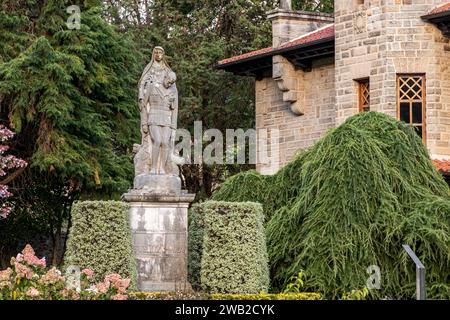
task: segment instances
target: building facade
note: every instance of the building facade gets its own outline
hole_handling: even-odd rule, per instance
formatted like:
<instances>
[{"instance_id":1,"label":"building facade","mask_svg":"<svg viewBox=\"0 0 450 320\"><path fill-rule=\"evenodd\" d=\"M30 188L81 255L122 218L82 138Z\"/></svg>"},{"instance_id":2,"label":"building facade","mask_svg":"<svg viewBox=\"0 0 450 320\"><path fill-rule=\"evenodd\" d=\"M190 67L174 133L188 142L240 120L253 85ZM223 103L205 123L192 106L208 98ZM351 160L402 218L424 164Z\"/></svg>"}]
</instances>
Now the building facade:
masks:
<instances>
[{"instance_id":1,"label":"building facade","mask_svg":"<svg viewBox=\"0 0 450 320\"><path fill-rule=\"evenodd\" d=\"M278 147L280 167L285 165L299 149L311 146L329 130L359 112L372 111L383 112L412 125L422 138L439 169L446 172L450 161L450 2L437 0L335 0L335 14L292 11L287 0L283 7L268 14L268 18L272 21L273 43L270 47L220 61L217 67L237 74L255 77L256 111L256 129L277 129L280 134ZM273 173L271 168L263 163L257 163L257 170L262 173Z\"/></svg>"}]
</instances>

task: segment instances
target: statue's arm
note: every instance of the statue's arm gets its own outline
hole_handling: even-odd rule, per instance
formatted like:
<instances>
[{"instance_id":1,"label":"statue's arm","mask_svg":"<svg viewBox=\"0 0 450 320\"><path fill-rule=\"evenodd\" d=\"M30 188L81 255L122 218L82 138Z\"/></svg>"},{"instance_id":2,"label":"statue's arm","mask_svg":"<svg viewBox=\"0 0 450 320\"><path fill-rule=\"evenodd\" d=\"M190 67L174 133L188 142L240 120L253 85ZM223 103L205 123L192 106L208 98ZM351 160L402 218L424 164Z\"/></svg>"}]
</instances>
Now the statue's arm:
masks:
<instances>
[{"instance_id":1,"label":"statue's arm","mask_svg":"<svg viewBox=\"0 0 450 320\"><path fill-rule=\"evenodd\" d=\"M145 99L145 91L148 81L148 79L146 79L146 76L151 67L151 63L150 63L145 67L140 79L138 87L138 99L140 108L142 108L144 99Z\"/></svg>"},{"instance_id":2,"label":"statue's arm","mask_svg":"<svg viewBox=\"0 0 450 320\"><path fill-rule=\"evenodd\" d=\"M139 86L138 98L140 110L143 106L143 102L145 97L145 88L147 83L146 81L142 81Z\"/></svg>"},{"instance_id":3,"label":"statue's arm","mask_svg":"<svg viewBox=\"0 0 450 320\"><path fill-rule=\"evenodd\" d=\"M177 79L176 75L173 71L169 71L171 72L168 72L164 80L164 84L165 88L169 88L175 83Z\"/></svg>"}]
</instances>

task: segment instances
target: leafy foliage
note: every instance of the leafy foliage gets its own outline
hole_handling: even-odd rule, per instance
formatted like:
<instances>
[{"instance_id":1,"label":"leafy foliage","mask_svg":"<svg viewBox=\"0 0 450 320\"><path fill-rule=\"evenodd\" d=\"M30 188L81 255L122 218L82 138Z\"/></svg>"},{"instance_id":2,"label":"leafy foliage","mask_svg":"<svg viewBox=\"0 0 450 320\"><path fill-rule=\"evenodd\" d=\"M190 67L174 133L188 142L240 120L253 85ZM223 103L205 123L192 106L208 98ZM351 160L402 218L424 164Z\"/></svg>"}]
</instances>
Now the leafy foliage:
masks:
<instances>
[{"instance_id":1,"label":"leafy foliage","mask_svg":"<svg viewBox=\"0 0 450 320\"><path fill-rule=\"evenodd\" d=\"M190 264L194 263L197 267L189 269L199 274L191 274L191 279L194 275L195 284L199 285L205 291L211 293L226 293L253 294L268 290L269 280L269 275L266 245L263 224L263 212L260 204L250 202L240 203L208 201L192 207L195 219L203 219L202 223L191 224L190 231L195 237L190 239L191 247L201 248L201 252L190 257ZM203 233L200 238L194 227L203 227ZM201 242L200 246L196 242Z\"/></svg>"},{"instance_id":2,"label":"leafy foliage","mask_svg":"<svg viewBox=\"0 0 450 320\"><path fill-rule=\"evenodd\" d=\"M217 201L242 202L252 201L264 204L268 203L268 197L267 188L271 185L272 177L262 175L254 170L249 170L231 177L222 184L220 188L212 195L211 199ZM241 186L246 186L249 188L244 188Z\"/></svg>"},{"instance_id":3,"label":"leafy foliage","mask_svg":"<svg viewBox=\"0 0 450 320\"><path fill-rule=\"evenodd\" d=\"M326 12L333 12L334 4L334 0L293 0L292 2L292 6L294 10L319 11Z\"/></svg>"},{"instance_id":4,"label":"leafy foliage","mask_svg":"<svg viewBox=\"0 0 450 320\"><path fill-rule=\"evenodd\" d=\"M10 183L15 197L9 198L15 209L7 220L0 223L1 234L8 232L9 236L0 243L1 248L10 247L20 241L30 241L35 234L48 234L54 241L56 252L64 246L59 242L64 229L70 227L70 206L78 196L93 197L97 195L108 198L127 189L132 181L133 167L131 156L131 147L138 139L138 109L135 97L137 80L139 76L137 54L130 37L119 33L101 17L101 1L72 1L81 7L81 29L69 30L65 24L69 16L66 12L67 0L45 1L27 0L19 1L3 0L0 9L0 36L2 44L0 51L0 114L1 122L10 126L17 134L11 146L17 154L31 165ZM53 264L61 262L55 257Z\"/></svg>"},{"instance_id":5,"label":"leafy foliage","mask_svg":"<svg viewBox=\"0 0 450 320\"><path fill-rule=\"evenodd\" d=\"M131 279L131 288L136 288L136 268L128 219L128 204L120 201L76 201L72 208L73 223L67 245L67 250L64 259L66 266L82 266L90 269L94 271L94 279L100 281L108 274L114 273Z\"/></svg>"},{"instance_id":6,"label":"leafy foliage","mask_svg":"<svg viewBox=\"0 0 450 320\"><path fill-rule=\"evenodd\" d=\"M370 111L349 118L344 124L330 132L310 149L303 152L287 166L272 177L272 182L258 199L266 199L263 204L266 214L270 219L267 225L267 237L272 276L272 285L275 289L284 287L292 276L304 269L308 279L304 289L325 293L327 298L338 298L345 292L364 286L368 277L366 267L377 264L381 269L382 281L381 290L369 292L372 297L387 296L397 298L412 298L416 287L414 267L401 245L408 243L427 267L428 296L438 298L448 298L450 278L450 200L448 186L434 167L422 142L412 128L387 115ZM239 184L224 184L224 188L234 191L219 190L221 201L234 192L245 195L253 186L244 182L239 177L233 177ZM276 210L274 214L270 215L272 208Z\"/></svg>"},{"instance_id":7,"label":"leafy foliage","mask_svg":"<svg viewBox=\"0 0 450 320\"><path fill-rule=\"evenodd\" d=\"M9 148L9 146L3 144L14 136L14 133L2 125L0 123L0 144L0 164L0 177L4 177L14 169L21 168L25 168L28 164L23 160L18 158L13 155L3 155ZM10 197L13 195L8 191L8 187L6 184L9 179L4 179L6 180L0 181L0 219L3 219L7 217L11 210L11 208L6 204L5 199Z\"/></svg>"}]
</instances>

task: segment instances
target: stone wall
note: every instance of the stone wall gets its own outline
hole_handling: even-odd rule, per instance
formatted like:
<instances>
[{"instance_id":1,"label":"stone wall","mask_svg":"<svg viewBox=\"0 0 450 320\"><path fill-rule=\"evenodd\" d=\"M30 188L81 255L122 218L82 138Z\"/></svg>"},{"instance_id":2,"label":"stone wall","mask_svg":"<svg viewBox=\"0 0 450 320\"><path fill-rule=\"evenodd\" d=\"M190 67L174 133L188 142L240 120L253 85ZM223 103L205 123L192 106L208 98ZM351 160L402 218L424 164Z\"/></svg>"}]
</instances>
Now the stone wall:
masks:
<instances>
[{"instance_id":1,"label":"stone wall","mask_svg":"<svg viewBox=\"0 0 450 320\"><path fill-rule=\"evenodd\" d=\"M370 77L370 109L397 117L397 92L396 75L403 73L425 73L426 83L426 144L432 156L438 158L450 158L450 43L434 25L424 22L420 17L443 1L437 0L370 0L349 2L341 0L335 2L336 44L335 64L337 125L358 112L356 79Z\"/></svg>"},{"instance_id":2,"label":"stone wall","mask_svg":"<svg viewBox=\"0 0 450 320\"><path fill-rule=\"evenodd\" d=\"M311 72L304 72L300 70L290 70L293 74L288 75L297 79L296 85L298 90L298 103L302 104L303 116L296 115L291 110L289 102L283 101L283 94L274 78L265 78L256 82L256 129L279 130L280 135L278 146L272 145L273 151L279 153L279 163L280 167L290 161L298 150L311 146L331 128L335 127L335 105L334 68L333 59L324 59L315 61ZM257 168L259 172L268 174L274 172L258 161Z\"/></svg>"}]
</instances>

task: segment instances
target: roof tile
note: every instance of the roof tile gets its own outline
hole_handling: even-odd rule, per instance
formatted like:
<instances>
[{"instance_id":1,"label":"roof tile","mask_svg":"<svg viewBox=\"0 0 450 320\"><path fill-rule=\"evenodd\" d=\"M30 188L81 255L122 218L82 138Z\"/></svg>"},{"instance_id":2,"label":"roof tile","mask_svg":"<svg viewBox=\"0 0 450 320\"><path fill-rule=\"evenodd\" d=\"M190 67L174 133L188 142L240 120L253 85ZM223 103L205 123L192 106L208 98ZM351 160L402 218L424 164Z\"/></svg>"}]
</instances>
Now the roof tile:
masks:
<instances>
[{"instance_id":1,"label":"roof tile","mask_svg":"<svg viewBox=\"0 0 450 320\"><path fill-rule=\"evenodd\" d=\"M435 166L440 173L450 173L450 159L448 160L438 160L434 159L436 160L432 160Z\"/></svg>"},{"instance_id":2,"label":"roof tile","mask_svg":"<svg viewBox=\"0 0 450 320\"><path fill-rule=\"evenodd\" d=\"M450 13L450 2L446 2L446 3L441 4L431 10L428 14L428 15L440 13L445 11L449 11Z\"/></svg>"},{"instance_id":3,"label":"roof tile","mask_svg":"<svg viewBox=\"0 0 450 320\"><path fill-rule=\"evenodd\" d=\"M278 49L282 49L312 42L319 40L330 38L334 38L334 24L331 24L314 31L306 34L298 38L283 44L276 48L270 47L262 49L257 50L236 56L225 59L218 62L219 65L237 61L252 57L258 56L274 51Z\"/></svg>"}]
</instances>

